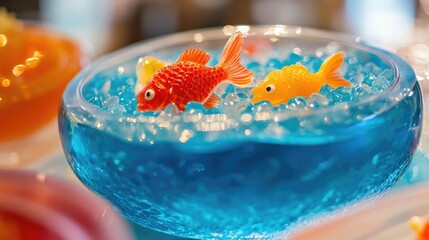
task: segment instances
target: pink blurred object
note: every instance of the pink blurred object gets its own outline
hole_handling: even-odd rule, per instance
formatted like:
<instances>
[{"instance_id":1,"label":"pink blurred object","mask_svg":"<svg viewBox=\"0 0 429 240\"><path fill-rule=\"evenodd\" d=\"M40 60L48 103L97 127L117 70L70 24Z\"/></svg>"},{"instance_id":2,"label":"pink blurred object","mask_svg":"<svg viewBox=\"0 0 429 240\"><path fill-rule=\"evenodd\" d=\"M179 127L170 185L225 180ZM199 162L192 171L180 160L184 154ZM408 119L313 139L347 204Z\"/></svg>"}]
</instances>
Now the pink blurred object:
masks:
<instances>
[{"instance_id":1,"label":"pink blurred object","mask_svg":"<svg viewBox=\"0 0 429 240\"><path fill-rule=\"evenodd\" d=\"M124 220L112 208L108 203L85 189L60 179L43 174L34 172L14 170L0 170L0 238L5 237L12 240L26 239L25 237L32 233L32 239L91 240L127 240L132 239L130 232Z\"/></svg>"}]
</instances>

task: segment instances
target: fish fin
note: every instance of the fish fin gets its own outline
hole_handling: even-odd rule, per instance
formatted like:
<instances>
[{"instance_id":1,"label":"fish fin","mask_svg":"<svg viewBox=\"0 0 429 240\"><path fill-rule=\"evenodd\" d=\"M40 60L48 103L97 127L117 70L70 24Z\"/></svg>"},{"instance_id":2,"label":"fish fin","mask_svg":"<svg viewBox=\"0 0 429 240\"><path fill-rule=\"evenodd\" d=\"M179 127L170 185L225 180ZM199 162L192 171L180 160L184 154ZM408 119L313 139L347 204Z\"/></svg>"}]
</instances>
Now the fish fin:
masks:
<instances>
[{"instance_id":1,"label":"fish fin","mask_svg":"<svg viewBox=\"0 0 429 240\"><path fill-rule=\"evenodd\" d=\"M318 74L322 76L323 81L324 81L329 85L335 88L337 87L344 86L351 86L351 83L341 76L340 72L340 68L344 60L345 56L344 52L339 52L326 59L320 68Z\"/></svg>"},{"instance_id":2,"label":"fish fin","mask_svg":"<svg viewBox=\"0 0 429 240\"><path fill-rule=\"evenodd\" d=\"M186 104L179 104L173 103L173 105L175 105L178 110L183 112L183 110L184 112L186 108Z\"/></svg>"},{"instance_id":3,"label":"fish fin","mask_svg":"<svg viewBox=\"0 0 429 240\"><path fill-rule=\"evenodd\" d=\"M220 103L222 101L220 97L213 93L214 94L211 94L203 104L207 109L212 108L213 108L217 107Z\"/></svg>"},{"instance_id":4,"label":"fish fin","mask_svg":"<svg viewBox=\"0 0 429 240\"><path fill-rule=\"evenodd\" d=\"M198 49L187 49L181 54L177 60L177 62L181 62L185 61L192 62L203 65L206 65L210 59L210 55L206 52L204 50Z\"/></svg>"},{"instance_id":5,"label":"fish fin","mask_svg":"<svg viewBox=\"0 0 429 240\"><path fill-rule=\"evenodd\" d=\"M223 69L227 72L228 76L227 80L238 86L245 86L252 82L253 78L253 73L247 69L241 64L240 60L240 56L244 40L241 32L237 32L231 36L226 45L224 49L219 62L217 66Z\"/></svg>"}]
</instances>

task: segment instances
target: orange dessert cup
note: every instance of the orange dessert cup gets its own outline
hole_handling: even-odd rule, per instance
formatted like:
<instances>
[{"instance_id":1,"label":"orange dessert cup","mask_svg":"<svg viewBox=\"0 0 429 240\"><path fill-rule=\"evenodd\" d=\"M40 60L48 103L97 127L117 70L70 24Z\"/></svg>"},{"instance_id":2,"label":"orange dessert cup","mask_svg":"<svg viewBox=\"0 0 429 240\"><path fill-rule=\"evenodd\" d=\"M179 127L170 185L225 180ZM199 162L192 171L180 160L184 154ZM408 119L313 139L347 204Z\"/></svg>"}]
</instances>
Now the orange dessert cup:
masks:
<instances>
[{"instance_id":1,"label":"orange dessert cup","mask_svg":"<svg viewBox=\"0 0 429 240\"><path fill-rule=\"evenodd\" d=\"M63 35L40 25L23 23L15 20L0 9L0 135L0 142L16 139L26 136L43 126L56 116L63 91L68 83L87 61L86 56L79 45Z\"/></svg>"}]
</instances>

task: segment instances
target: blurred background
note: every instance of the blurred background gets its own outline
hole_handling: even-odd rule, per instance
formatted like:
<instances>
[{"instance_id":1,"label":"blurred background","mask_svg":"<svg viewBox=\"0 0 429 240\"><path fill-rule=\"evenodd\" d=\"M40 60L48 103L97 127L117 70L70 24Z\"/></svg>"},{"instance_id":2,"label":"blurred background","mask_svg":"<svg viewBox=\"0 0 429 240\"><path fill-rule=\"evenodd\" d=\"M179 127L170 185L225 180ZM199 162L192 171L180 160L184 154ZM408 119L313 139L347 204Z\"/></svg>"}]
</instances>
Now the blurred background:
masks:
<instances>
[{"instance_id":1,"label":"blurred background","mask_svg":"<svg viewBox=\"0 0 429 240\"><path fill-rule=\"evenodd\" d=\"M429 0L74 0L73 0L0 0L0 6L17 15L19 19L41 21L70 35L91 46L94 58L129 44L150 38L175 32L207 27L242 24L281 24L296 25L345 32L358 36L363 39L398 53L412 65L422 86L427 110L429 87ZM405 177L410 181L421 181L429 179L429 162L423 155L429 155L429 131L424 129L421 141L423 150L419 154ZM136 235L145 236L144 239L174 239L134 226ZM425 127L429 124L428 116L425 116ZM64 160L61 164L67 167Z\"/></svg>"},{"instance_id":2,"label":"blurred background","mask_svg":"<svg viewBox=\"0 0 429 240\"><path fill-rule=\"evenodd\" d=\"M427 20L429 11L429 0L285 0L242 0L238 1L218 0L78 0L71 1L61 0L2 0L0 6L5 6L8 10L16 13L19 18L31 20L41 20L52 26L56 27L92 44L96 56L110 51L133 42L178 31L231 24L286 24L297 25L341 31L359 35L366 39L394 48L406 43L412 35L413 29L417 22Z\"/></svg>"}]
</instances>

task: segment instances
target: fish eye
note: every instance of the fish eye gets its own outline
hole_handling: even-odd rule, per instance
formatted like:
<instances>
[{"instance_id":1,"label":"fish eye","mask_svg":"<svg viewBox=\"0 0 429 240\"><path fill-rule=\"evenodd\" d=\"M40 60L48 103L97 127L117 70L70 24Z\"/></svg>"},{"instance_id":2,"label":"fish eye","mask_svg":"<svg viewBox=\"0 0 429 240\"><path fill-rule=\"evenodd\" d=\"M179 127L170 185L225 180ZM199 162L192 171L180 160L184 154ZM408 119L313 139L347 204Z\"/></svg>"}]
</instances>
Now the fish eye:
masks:
<instances>
[{"instance_id":1,"label":"fish eye","mask_svg":"<svg viewBox=\"0 0 429 240\"><path fill-rule=\"evenodd\" d=\"M275 89L275 88L274 84L268 84L270 85L266 86L265 90L269 93L274 93Z\"/></svg>"},{"instance_id":2,"label":"fish eye","mask_svg":"<svg viewBox=\"0 0 429 240\"><path fill-rule=\"evenodd\" d=\"M145 93L145 100L151 101L149 100L151 100L155 97L155 93L153 89L148 89Z\"/></svg>"}]
</instances>

